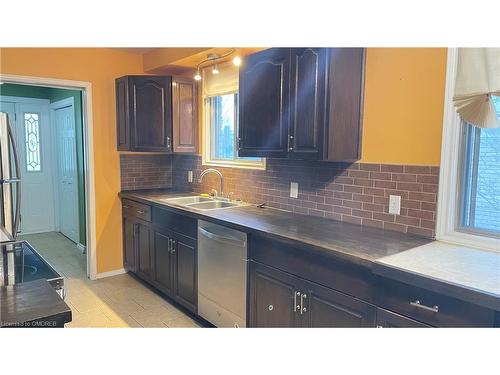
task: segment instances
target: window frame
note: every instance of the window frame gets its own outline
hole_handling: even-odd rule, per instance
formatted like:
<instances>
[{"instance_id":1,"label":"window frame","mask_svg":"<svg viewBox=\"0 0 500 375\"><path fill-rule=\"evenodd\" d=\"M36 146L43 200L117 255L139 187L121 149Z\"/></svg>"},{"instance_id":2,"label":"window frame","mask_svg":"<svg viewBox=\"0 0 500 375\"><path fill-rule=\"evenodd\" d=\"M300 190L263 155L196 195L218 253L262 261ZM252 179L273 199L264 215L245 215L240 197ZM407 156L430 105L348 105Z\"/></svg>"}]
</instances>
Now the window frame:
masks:
<instances>
[{"instance_id":1,"label":"window frame","mask_svg":"<svg viewBox=\"0 0 500 375\"><path fill-rule=\"evenodd\" d=\"M213 158L212 153L212 148L214 143L211 124L212 116L211 99L215 96L203 96L202 123L202 136L203 140L202 151L202 165L210 166L236 168L259 170L266 170L266 159L262 157L260 161L252 160L237 159L237 145L238 123L238 119L236 118L237 112L235 114L235 121L236 125L235 132L235 155L236 159L232 160L222 160ZM234 101L239 100L239 91L235 90L230 92L218 93L218 95L222 95L237 94Z\"/></svg>"},{"instance_id":2,"label":"window frame","mask_svg":"<svg viewBox=\"0 0 500 375\"><path fill-rule=\"evenodd\" d=\"M442 140L441 161L437 210L436 239L465 246L469 246L500 253L500 239L483 234L478 231L472 231L462 227L460 218L462 201L461 197L464 182L463 177L464 170L463 165L465 157L462 151L466 144L466 127L462 122L453 104L453 98L458 52L457 47L448 49L447 67Z\"/></svg>"}]
</instances>

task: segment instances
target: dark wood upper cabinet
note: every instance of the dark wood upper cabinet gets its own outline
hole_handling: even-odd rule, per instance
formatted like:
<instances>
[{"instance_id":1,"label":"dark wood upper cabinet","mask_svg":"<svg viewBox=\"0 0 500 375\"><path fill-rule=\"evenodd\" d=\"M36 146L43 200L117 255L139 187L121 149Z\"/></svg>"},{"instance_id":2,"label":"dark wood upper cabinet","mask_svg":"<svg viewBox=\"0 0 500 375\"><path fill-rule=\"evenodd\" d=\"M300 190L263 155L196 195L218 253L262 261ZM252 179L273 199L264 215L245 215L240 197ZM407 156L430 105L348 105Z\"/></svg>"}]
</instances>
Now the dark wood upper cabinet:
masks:
<instances>
[{"instance_id":1,"label":"dark wood upper cabinet","mask_svg":"<svg viewBox=\"0 0 500 375\"><path fill-rule=\"evenodd\" d=\"M172 86L173 142L173 152L178 153L195 153L197 150L198 136L198 105L197 85L192 79L177 77L173 77Z\"/></svg>"},{"instance_id":2,"label":"dark wood upper cabinet","mask_svg":"<svg viewBox=\"0 0 500 375\"><path fill-rule=\"evenodd\" d=\"M271 48L247 57L244 65L240 70L240 91L239 156L246 156L335 161L355 161L361 158L361 138L364 83L364 48Z\"/></svg>"},{"instance_id":3,"label":"dark wood upper cabinet","mask_svg":"<svg viewBox=\"0 0 500 375\"><path fill-rule=\"evenodd\" d=\"M286 157L288 145L288 110L290 50L285 48L273 48L246 57L244 65L240 68L239 81L239 130L238 134L239 150L239 156L251 156Z\"/></svg>"},{"instance_id":4,"label":"dark wood upper cabinet","mask_svg":"<svg viewBox=\"0 0 500 375\"><path fill-rule=\"evenodd\" d=\"M334 48L329 51L328 76L327 121L325 125L326 133L325 139L327 143L324 155L324 160L353 162L361 158L362 123L363 117L364 93L365 48Z\"/></svg>"},{"instance_id":5,"label":"dark wood upper cabinet","mask_svg":"<svg viewBox=\"0 0 500 375\"><path fill-rule=\"evenodd\" d=\"M197 134L197 124L196 87L194 83L186 79L174 78L167 76L124 76L116 80L117 146L118 150L123 151L150 152L180 152L187 153L196 152Z\"/></svg>"},{"instance_id":6,"label":"dark wood upper cabinet","mask_svg":"<svg viewBox=\"0 0 500 375\"><path fill-rule=\"evenodd\" d=\"M289 158L318 160L323 158L323 138L325 125L325 101L326 95L325 88L326 78L327 50L319 48L293 48L291 52L290 105L289 154Z\"/></svg>"}]
</instances>

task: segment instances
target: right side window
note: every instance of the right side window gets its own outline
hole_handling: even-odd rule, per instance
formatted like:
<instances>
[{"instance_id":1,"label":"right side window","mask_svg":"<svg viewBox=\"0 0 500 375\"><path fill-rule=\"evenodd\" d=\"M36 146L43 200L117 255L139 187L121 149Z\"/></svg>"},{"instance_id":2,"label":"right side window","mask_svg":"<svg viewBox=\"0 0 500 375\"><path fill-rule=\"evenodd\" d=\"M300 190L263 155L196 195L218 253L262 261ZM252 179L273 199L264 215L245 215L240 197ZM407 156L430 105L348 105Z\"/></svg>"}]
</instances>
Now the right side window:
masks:
<instances>
[{"instance_id":1,"label":"right side window","mask_svg":"<svg viewBox=\"0 0 500 375\"><path fill-rule=\"evenodd\" d=\"M459 210L460 210L458 229L466 232L493 237L500 237L500 128L479 128L465 124L464 128L465 134L464 143L465 151L462 163L461 189ZM497 115L500 119L500 97L493 96Z\"/></svg>"}]
</instances>

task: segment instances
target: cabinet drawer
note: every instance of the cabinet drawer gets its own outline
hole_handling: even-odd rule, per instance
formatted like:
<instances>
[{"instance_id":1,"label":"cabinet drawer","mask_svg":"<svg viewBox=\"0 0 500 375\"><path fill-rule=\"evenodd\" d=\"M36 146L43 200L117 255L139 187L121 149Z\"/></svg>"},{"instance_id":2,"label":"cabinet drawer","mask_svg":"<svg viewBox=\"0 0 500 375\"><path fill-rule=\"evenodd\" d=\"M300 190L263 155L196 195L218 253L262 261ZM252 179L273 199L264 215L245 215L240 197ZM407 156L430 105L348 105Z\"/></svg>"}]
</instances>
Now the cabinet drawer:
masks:
<instances>
[{"instance_id":1,"label":"cabinet drawer","mask_svg":"<svg viewBox=\"0 0 500 375\"><path fill-rule=\"evenodd\" d=\"M376 324L377 328L427 328L431 327L431 326L406 317L386 310L381 308L377 308L376 319Z\"/></svg>"},{"instance_id":2,"label":"cabinet drawer","mask_svg":"<svg viewBox=\"0 0 500 375\"><path fill-rule=\"evenodd\" d=\"M403 315L436 327L493 327L494 319L494 311L489 309L423 289L388 279L378 278L377 280L378 292L376 293L377 305L378 305Z\"/></svg>"},{"instance_id":3,"label":"cabinet drawer","mask_svg":"<svg viewBox=\"0 0 500 375\"><path fill-rule=\"evenodd\" d=\"M123 199L122 201L123 215L125 216L138 218L147 222L151 222L151 207L147 205L127 199Z\"/></svg>"}]
</instances>

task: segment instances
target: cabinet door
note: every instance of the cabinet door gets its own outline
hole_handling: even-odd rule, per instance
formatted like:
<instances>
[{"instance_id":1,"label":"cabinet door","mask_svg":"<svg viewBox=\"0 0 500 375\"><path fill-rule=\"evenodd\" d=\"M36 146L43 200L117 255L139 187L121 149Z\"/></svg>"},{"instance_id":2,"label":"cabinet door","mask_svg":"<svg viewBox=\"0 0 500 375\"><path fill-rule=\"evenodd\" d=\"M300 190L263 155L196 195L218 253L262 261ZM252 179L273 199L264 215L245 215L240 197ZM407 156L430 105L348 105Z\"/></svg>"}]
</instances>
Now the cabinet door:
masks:
<instances>
[{"instance_id":1,"label":"cabinet door","mask_svg":"<svg viewBox=\"0 0 500 375\"><path fill-rule=\"evenodd\" d=\"M197 258L196 241L188 237L175 233L174 232L173 241L174 283L174 298L180 303L192 311L197 313Z\"/></svg>"},{"instance_id":2,"label":"cabinet door","mask_svg":"<svg viewBox=\"0 0 500 375\"><path fill-rule=\"evenodd\" d=\"M138 151L171 151L171 136L172 125L171 102L171 77L147 76L134 76L129 78L129 100L130 122L133 135L132 149Z\"/></svg>"},{"instance_id":3,"label":"cabinet door","mask_svg":"<svg viewBox=\"0 0 500 375\"><path fill-rule=\"evenodd\" d=\"M172 294L173 277L172 270L173 272L172 255L172 242L171 233L162 231L162 232L155 230L154 233L154 280L157 287L165 293L169 295Z\"/></svg>"},{"instance_id":4,"label":"cabinet door","mask_svg":"<svg viewBox=\"0 0 500 375\"><path fill-rule=\"evenodd\" d=\"M427 328L431 326L425 324L409 318L389 311L381 308L377 308L377 312L376 325L379 328Z\"/></svg>"},{"instance_id":5,"label":"cabinet door","mask_svg":"<svg viewBox=\"0 0 500 375\"><path fill-rule=\"evenodd\" d=\"M364 48L333 48L328 50L329 57L328 70L328 78L329 96L327 113L328 117L328 134L324 136L327 140L327 151L324 158L330 161L341 161L352 162L361 159L361 147L364 89L365 52Z\"/></svg>"},{"instance_id":6,"label":"cabinet door","mask_svg":"<svg viewBox=\"0 0 500 375\"><path fill-rule=\"evenodd\" d=\"M252 261L250 264L250 302L249 306L250 322L250 327L295 327L300 326L300 316L297 304L300 297L299 279L293 276L277 270Z\"/></svg>"},{"instance_id":7,"label":"cabinet door","mask_svg":"<svg viewBox=\"0 0 500 375\"><path fill-rule=\"evenodd\" d=\"M197 149L198 133L197 100L197 86L195 82L186 78L180 78L174 77L172 84L172 100L173 134L173 152L178 153L196 153Z\"/></svg>"},{"instance_id":8,"label":"cabinet door","mask_svg":"<svg viewBox=\"0 0 500 375\"><path fill-rule=\"evenodd\" d=\"M287 157L288 123L289 112L288 105L289 79L289 58L290 50L285 48L272 48L247 57L244 65L240 68L239 81L239 156L244 157L252 156L257 157L273 157L280 158Z\"/></svg>"},{"instance_id":9,"label":"cabinet door","mask_svg":"<svg viewBox=\"0 0 500 375\"><path fill-rule=\"evenodd\" d=\"M123 226L123 250L124 268L133 272L137 271L136 270L135 239L135 224L133 220L125 216L124 215L122 220Z\"/></svg>"},{"instance_id":10,"label":"cabinet door","mask_svg":"<svg viewBox=\"0 0 500 375\"><path fill-rule=\"evenodd\" d=\"M152 279L153 272L152 271L152 232L149 226L141 223L136 223L136 232L137 240L136 238L137 250L137 273L142 277L149 280Z\"/></svg>"},{"instance_id":11,"label":"cabinet door","mask_svg":"<svg viewBox=\"0 0 500 375\"><path fill-rule=\"evenodd\" d=\"M302 295L300 303L303 308L307 306L308 314L304 316L304 325L308 327L320 328L337 327L342 328L371 327L375 326L376 307L358 299L314 283L307 282L305 289L307 292Z\"/></svg>"},{"instance_id":12,"label":"cabinet door","mask_svg":"<svg viewBox=\"0 0 500 375\"><path fill-rule=\"evenodd\" d=\"M327 48L292 48L291 52L290 97L290 106L289 157L299 159L310 159L317 160L323 158L323 151L325 120L326 93L325 89Z\"/></svg>"},{"instance_id":13,"label":"cabinet door","mask_svg":"<svg viewBox=\"0 0 500 375\"><path fill-rule=\"evenodd\" d=\"M130 142L129 111L128 94L128 77L121 77L115 81L116 109L117 133L117 150L130 150L131 145Z\"/></svg>"}]
</instances>

